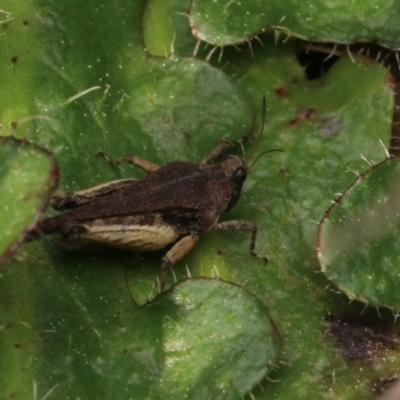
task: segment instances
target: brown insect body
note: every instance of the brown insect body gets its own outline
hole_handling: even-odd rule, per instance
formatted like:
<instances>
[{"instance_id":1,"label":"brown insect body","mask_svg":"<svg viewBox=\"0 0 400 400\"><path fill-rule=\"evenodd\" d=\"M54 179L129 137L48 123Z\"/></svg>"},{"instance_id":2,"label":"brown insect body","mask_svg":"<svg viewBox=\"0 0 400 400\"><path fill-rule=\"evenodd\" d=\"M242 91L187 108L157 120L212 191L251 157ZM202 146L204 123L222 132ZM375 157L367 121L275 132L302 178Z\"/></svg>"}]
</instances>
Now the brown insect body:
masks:
<instances>
[{"instance_id":1,"label":"brown insect body","mask_svg":"<svg viewBox=\"0 0 400 400\"><path fill-rule=\"evenodd\" d=\"M132 181L127 185L94 197L83 204L76 206L62 215L40 221L36 230L42 235L50 234L59 231L63 232L64 236L68 236L68 228L77 224L99 219L104 220L114 217L160 215L164 221L187 226L188 233L197 234L211 230L216 224L221 213L231 208L239 200L242 185L246 177L246 172L243 161L238 156L231 156L221 163L212 165L181 161L170 162L142 179Z\"/></svg>"}]
</instances>

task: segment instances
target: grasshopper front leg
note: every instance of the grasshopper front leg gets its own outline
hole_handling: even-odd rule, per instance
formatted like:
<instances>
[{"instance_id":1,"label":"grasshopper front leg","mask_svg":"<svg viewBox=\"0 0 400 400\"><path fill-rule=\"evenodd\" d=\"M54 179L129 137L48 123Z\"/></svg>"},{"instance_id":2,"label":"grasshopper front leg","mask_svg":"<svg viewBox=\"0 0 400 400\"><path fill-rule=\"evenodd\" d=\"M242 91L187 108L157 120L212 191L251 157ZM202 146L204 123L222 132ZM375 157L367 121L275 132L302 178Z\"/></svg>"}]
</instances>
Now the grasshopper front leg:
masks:
<instances>
[{"instance_id":1,"label":"grasshopper front leg","mask_svg":"<svg viewBox=\"0 0 400 400\"><path fill-rule=\"evenodd\" d=\"M123 162L127 162L131 164L132 165L136 166L149 173L151 173L157 171L160 167L158 165L146 160L136 156L126 156L116 159L118 160L113 161L104 153L99 151L98 156L102 157L112 165L116 166L122 163Z\"/></svg>"},{"instance_id":2,"label":"grasshopper front leg","mask_svg":"<svg viewBox=\"0 0 400 400\"><path fill-rule=\"evenodd\" d=\"M199 162L202 164L207 164L216 158L222 153L227 150L236 146L242 143L243 139L234 142L224 139L222 139L215 145L207 155L203 157L203 159Z\"/></svg>"},{"instance_id":3,"label":"grasshopper front leg","mask_svg":"<svg viewBox=\"0 0 400 400\"><path fill-rule=\"evenodd\" d=\"M257 232L257 225L253 222L245 220L233 220L219 223L215 225L213 229L228 230L251 231L250 254L253 256L264 260L264 262L268 262L267 258L263 256L260 256L254 251L255 247Z\"/></svg>"}]
</instances>

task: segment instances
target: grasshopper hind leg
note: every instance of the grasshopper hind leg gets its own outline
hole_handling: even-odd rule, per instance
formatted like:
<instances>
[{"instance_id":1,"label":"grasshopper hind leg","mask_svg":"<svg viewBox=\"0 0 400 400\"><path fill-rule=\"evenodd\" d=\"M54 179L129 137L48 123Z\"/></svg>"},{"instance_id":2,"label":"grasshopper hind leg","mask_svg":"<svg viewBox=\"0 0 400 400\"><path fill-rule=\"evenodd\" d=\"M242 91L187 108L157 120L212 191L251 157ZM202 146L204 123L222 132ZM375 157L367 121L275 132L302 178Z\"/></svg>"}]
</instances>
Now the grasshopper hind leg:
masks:
<instances>
[{"instance_id":1,"label":"grasshopper hind leg","mask_svg":"<svg viewBox=\"0 0 400 400\"><path fill-rule=\"evenodd\" d=\"M114 247L139 253L159 250L174 242L174 244L162 259L162 267L160 287L162 293L164 289L166 281L167 271L171 266L190 252L198 240L198 235L194 234L189 234L189 230L185 229L178 229L173 225L163 220L159 214L152 215L121 217L114 217L84 222L72 221L62 227L60 240L64 247L73 250L78 250L84 248L98 250L105 246Z\"/></svg>"},{"instance_id":2,"label":"grasshopper hind leg","mask_svg":"<svg viewBox=\"0 0 400 400\"><path fill-rule=\"evenodd\" d=\"M63 226L61 233L62 242L66 247L71 248L93 247L93 245L99 248L104 247L114 247L126 250L140 252L148 252L162 249L169 244L174 242L181 236L174 226L164 221L158 213L153 215L117 217L111 217L83 222L77 221L71 221Z\"/></svg>"},{"instance_id":3,"label":"grasshopper hind leg","mask_svg":"<svg viewBox=\"0 0 400 400\"><path fill-rule=\"evenodd\" d=\"M197 242L199 237L196 235L189 235L184 237L174 244L174 245L165 255L162 259L162 267L161 282L160 287L162 293L166 283L167 270L174 264L181 259L192 250L192 249Z\"/></svg>"}]
</instances>

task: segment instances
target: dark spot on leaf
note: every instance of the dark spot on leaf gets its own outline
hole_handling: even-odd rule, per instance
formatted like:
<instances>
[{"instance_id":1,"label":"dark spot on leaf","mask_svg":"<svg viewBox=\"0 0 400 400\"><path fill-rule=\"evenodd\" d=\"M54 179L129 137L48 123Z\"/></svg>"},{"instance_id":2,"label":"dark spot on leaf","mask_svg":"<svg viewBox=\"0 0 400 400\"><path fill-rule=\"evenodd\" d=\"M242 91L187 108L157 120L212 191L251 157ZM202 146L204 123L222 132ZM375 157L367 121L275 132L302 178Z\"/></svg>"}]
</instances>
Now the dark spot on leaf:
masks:
<instances>
[{"instance_id":1,"label":"dark spot on leaf","mask_svg":"<svg viewBox=\"0 0 400 400\"><path fill-rule=\"evenodd\" d=\"M304 119L310 119L314 117L316 113L316 110L313 108L309 108L305 110L304 115Z\"/></svg>"},{"instance_id":2,"label":"dark spot on leaf","mask_svg":"<svg viewBox=\"0 0 400 400\"><path fill-rule=\"evenodd\" d=\"M394 330L392 325L385 325L380 322L380 324L362 321L354 317L340 318L334 316L330 316L326 318L328 326L328 336L333 342L338 351L348 360L352 360L362 362L370 362L376 359L381 359L383 353L395 350L400 342L400 332Z\"/></svg>"},{"instance_id":3,"label":"dark spot on leaf","mask_svg":"<svg viewBox=\"0 0 400 400\"><path fill-rule=\"evenodd\" d=\"M3 30L9 29L7 28L9 27L8 23L5 23L1 25Z\"/></svg>"},{"instance_id":4,"label":"dark spot on leaf","mask_svg":"<svg viewBox=\"0 0 400 400\"><path fill-rule=\"evenodd\" d=\"M316 113L316 109L312 108L308 108L299 112L298 116L290 120L289 119L288 126L294 126L298 124L300 122L305 120L312 119L315 117Z\"/></svg>"},{"instance_id":5,"label":"dark spot on leaf","mask_svg":"<svg viewBox=\"0 0 400 400\"><path fill-rule=\"evenodd\" d=\"M387 82L388 87L393 91L395 90L396 84L394 76L390 74L387 78L386 82Z\"/></svg>"},{"instance_id":6,"label":"dark spot on leaf","mask_svg":"<svg viewBox=\"0 0 400 400\"><path fill-rule=\"evenodd\" d=\"M299 83L299 79L298 78L294 78L291 80L291 84L295 85Z\"/></svg>"},{"instance_id":7,"label":"dark spot on leaf","mask_svg":"<svg viewBox=\"0 0 400 400\"><path fill-rule=\"evenodd\" d=\"M127 349L123 349L123 354L127 354L128 352L128 350Z\"/></svg>"},{"instance_id":8,"label":"dark spot on leaf","mask_svg":"<svg viewBox=\"0 0 400 400\"><path fill-rule=\"evenodd\" d=\"M13 56L11 60L12 63L16 63L18 61L18 57L17 56Z\"/></svg>"},{"instance_id":9,"label":"dark spot on leaf","mask_svg":"<svg viewBox=\"0 0 400 400\"><path fill-rule=\"evenodd\" d=\"M278 87L280 88L276 88L274 91L279 97L287 99L289 97L289 93L287 89L284 87Z\"/></svg>"},{"instance_id":10,"label":"dark spot on leaf","mask_svg":"<svg viewBox=\"0 0 400 400\"><path fill-rule=\"evenodd\" d=\"M16 130L18 126L18 122L17 121L13 121L12 123L11 121L11 126L12 130Z\"/></svg>"},{"instance_id":11,"label":"dark spot on leaf","mask_svg":"<svg viewBox=\"0 0 400 400\"><path fill-rule=\"evenodd\" d=\"M53 168L50 173L51 179L55 184L55 186L57 186L59 181L60 175L58 167L54 168Z\"/></svg>"},{"instance_id":12,"label":"dark spot on leaf","mask_svg":"<svg viewBox=\"0 0 400 400\"><path fill-rule=\"evenodd\" d=\"M217 253L220 257L222 254L222 250L218 249L217 252Z\"/></svg>"},{"instance_id":13,"label":"dark spot on leaf","mask_svg":"<svg viewBox=\"0 0 400 400\"><path fill-rule=\"evenodd\" d=\"M14 345L14 348L17 350L19 350L21 347L22 346L18 343Z\"/></svg>"},{"instance_id":14,"label":"dark spot on leaf","mask_svg":"<svg viewBox=\"0 0 400 400\"><path fill-rule=\"evenodd\" d=\"M191 136L190 135L188 132L184 132L183 136L185 136L183 137L187 139Z\"/></svg>"},{"instance_id":15,"label":"dark spot on leaf","mask_svg":"<svg viewBox=\"0 0 400 400\"><path fill-rule=\"evenodd\" d=\"M24 20L23 23L23 25L27 26L29 23L29 21L28 20Z\"/></svg>"},{"instance_id":16,"label":"dark spot on leaf","mask_svg":"<svg viewBox=\"0 0 400 400\"><path fill-rule=\"evenodd\" d=\"M288 169L284 167L282 167L279 169L279 173L286 176L287 174L288 176Z\"/></svg>"},{"instance_id":17,"label":"dark spot on leaf","mask_svg":"<svg viewBox=\"0 0 400 400\"><path fill-rule=\"evenodd\" d=\"M297 117L295 118L290 120L288 124L290 126L295 126L300 120L301 119Z\"/></svg>"},{"instance_id":18,"label":"dark spot on leaf","mask_svg":"<svg viewBox=\"0 0 400 400\"><path fill-rule=\"evenodd\" d=\"M305 71L306 75L309 80L314 80L319 79L326 74L329 70L339 58L338 56L332 55L329 54L330 49L327 48L327 52L322 52L302 50L297 55L299 62L303 67Z\"/></svg>"},{"instance_id":19,"label":"dark spot on leaf","mask_svg":"<svg viewBox=\"0 0 400 400\"><path fill-rule=\"evenodd\" d=\"M319 133L324 136L332 136L338 133L343 127L342 121L336 116L332 116L332 117L325 118L320 124L318 128Z\"/></svg>"}]
</instances>

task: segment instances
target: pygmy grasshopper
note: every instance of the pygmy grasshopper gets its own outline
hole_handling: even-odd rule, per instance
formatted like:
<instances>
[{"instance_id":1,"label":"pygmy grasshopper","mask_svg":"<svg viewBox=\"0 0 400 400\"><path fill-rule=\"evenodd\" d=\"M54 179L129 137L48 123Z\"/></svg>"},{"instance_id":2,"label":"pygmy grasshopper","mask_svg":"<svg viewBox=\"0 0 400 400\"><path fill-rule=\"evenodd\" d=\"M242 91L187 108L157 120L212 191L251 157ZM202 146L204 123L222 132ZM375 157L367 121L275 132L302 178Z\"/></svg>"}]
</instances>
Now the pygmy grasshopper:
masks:
<instances>
[{"instance_id":1,"label":"pygmy grasshopper","mask_svg":"<svg viewBox=\"0 0 400 400\"><path fill-rule=\"evenodd\" d=\"M258 257L254 251L257 232L256 223L245 220L234 220L223 222L218 222L221 213L230 210L239 200L243 184L248 172L244 160L235 155L228 155L222 163L208 164L233 143L221 140L200 163L181 161L170 162L162 167L135 156L122 157L111 164L117 165L125 161L150 173L143 179L122 179L109 182L84 190L52 196L51 205L58 211L69 210L63 214L45 219L39 222L35 230L28 235L27 242L41 236L60 232L61 240L69 247L78 248L90 245L106 245L139 252L155 251L173 244L162 258L161 291L165 285L167 269L187 254L197 242L200 234L214 229L251 231L250 254Z\"/></svg>"}]
</instances>

